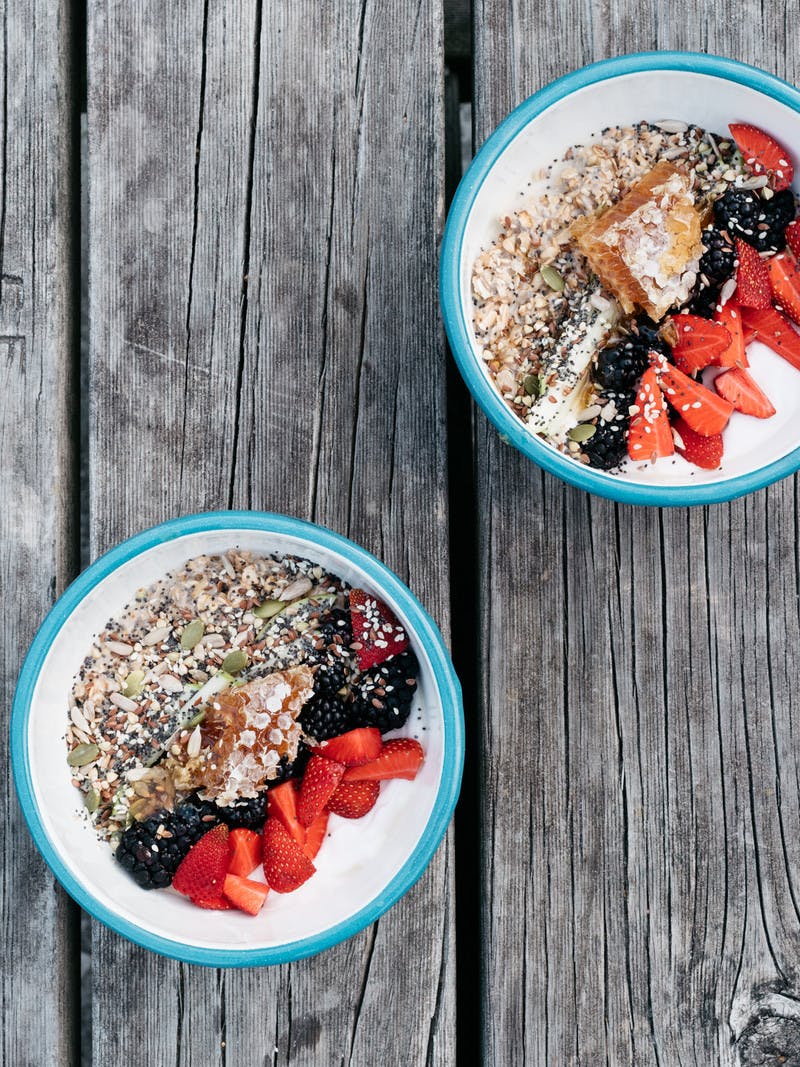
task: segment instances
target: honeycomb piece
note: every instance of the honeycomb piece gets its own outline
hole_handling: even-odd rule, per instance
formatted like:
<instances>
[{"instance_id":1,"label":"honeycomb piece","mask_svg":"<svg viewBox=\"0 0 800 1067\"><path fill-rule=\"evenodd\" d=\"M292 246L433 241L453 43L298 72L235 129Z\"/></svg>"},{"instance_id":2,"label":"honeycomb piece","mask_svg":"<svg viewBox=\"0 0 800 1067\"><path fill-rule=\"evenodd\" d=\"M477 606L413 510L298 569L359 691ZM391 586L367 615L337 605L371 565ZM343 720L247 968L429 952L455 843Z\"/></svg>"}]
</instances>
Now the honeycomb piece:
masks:
<instances>
[{"instance_id":1,"label":"honeycomb piece","mask_svg":"<svg viewBox=\"0 0 800 1067\"><path fill-rule=\"evenodd\" d=\"M662 161L634 186L625 197L598 217L578 220L572 227L571 235L604 286L612 292L626 313L633 313L638 306L657 322L672 308L685 302L695 282L701 253L701 216L695 206L690 176L667 161Z\"/></svg>"}]
</instances>

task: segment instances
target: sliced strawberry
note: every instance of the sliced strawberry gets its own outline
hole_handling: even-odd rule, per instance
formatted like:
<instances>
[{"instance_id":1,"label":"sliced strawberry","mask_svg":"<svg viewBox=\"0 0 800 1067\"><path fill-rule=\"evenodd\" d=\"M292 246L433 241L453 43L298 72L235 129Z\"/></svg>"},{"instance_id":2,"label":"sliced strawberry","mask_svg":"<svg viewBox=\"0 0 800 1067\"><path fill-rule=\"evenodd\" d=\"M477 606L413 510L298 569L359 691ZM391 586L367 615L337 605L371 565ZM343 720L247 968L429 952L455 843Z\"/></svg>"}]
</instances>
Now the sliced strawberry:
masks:
<instances>
[{"instance_id":1,"label":"sliced strawberry","mask_svg":"<svg viewBox=\"0 0 800 1067\"><path fill-rule=\"evenodd\" d=\"M383 662L392 656L406 650L409 646L409 641L404 628L386 604L374 596L361 589L352 589L349 596L353 637L351 647L356 651L360 669L364 671Z\"/></svg>"},{"instance_id":2,"label":"sliced strawberry","mask_svg":"<svg viewBox=\"0 0 800 1067\"><path fill-rule=\"evenodd\" d=\"M205 899L197 897L191 898L193 904L198 907L209 910L231 910L233 906L224 895L218 897Z\"/></svg>"},{"instance_id":3,"label":"sliced strawberry","mask_svg":"<svg viewBox=\"0 0 800 1067\"><path fill-rule=\"evenodd\" d=\"M189 851L177 869L172 884L173 888L198 903L203 900L202 906L209 907L209 903L222 895L222 887L229 863L228 828L225 824L220 824L203 835Z\"/></svg>"},{"instance_id":4,"label":"sliced strawberry","mask_svg":"<svg viewBox=\"0 0 800 1067\"><path fill-rule=\"evenodd\" d=\"M347 766L357 766L372 761L380 754L382 743L380 731L374 727L362 727L347 732L324 743L315 750L317 754L339 762Z\"/></svg>"},{"instance_id":5,"label":"sliced strawberry","mask_svg":"<svg viewBox=\"0 0 800 1067\"><path fill-rule=\"evenodd\" d=\"M305 842L305 829L298 820L297 813L297 791L292 781L288 781L280 785L272 788L268 791L268 815L279 819L291 837L301 845Z\"/></svg>"},{"instance_id":6,"label":"sliced strawberry","mask_svg":"<svg viewBox=\"0 0 800 1067\"><path fill-rule=\"evenodd\" d=\"M800 258L800 220L790 222L785 231L785 237L787 245L796 258Z\"/></svg>"},{"instance_id":7,"label":"sliced strawberry","mask_svg":"<svg viewBox=\"0 0 800 1067\"><path fill-rule=\"evenodd\" d=\"M319 851L327 832L327 828L329 817L329 811L326 809L315 819L307 829L304 850L309 858L313 860Z\"/></svg>"},{"instance_id":8,"label":"sliced strawberry","mask_svg":"<svg viewBox=\"0 0 800 1067\"><path fill-rule=\"evenodd\" d=\"M750 366L746 354L741 312L737 304L729 301L715 313L715 320L727 329L731 337L731 341L727 348L718 357L716 364L723 367L738 366Z\"/></svg>"},{"instance_id":9,"label":"sliced strawberry","mask_svg":"<svg viewBox=\"0 0 800 1067\"><path fill-rule=\"evenodd\" d=\"M739 305L761 309L768 308L772 302L772 293L770 285L770 277L766 265L755 248L737 238L735 243L737 252L738 264L736 274L736 298Z\"/></svg>"},{"instance_id":10,"label":"sliced strawberry","mask_svg":"<svg viewBox=\"0 0 800 1067\"><path fill-rule=\"evenodd\" d=\"M783 254L778 254L770 259L765 265L767 272L774 303L779 309L796 323L800 324L800 272L796 261L790 256Z\"/></svg>"},{"instance_id":11,"label":"sliced strawberry","mask_svg":"<svg viewBox=\"0 0 800 1067\"><path fill-rule=\"evenodd\" d=\"M251 915L256 915L261 909L269 892L269 887L263 883L244 877L229 873L224 880L224 895L235 907Z\"/></svg>"},{"instance_id":12,"label":"sliced strawberry","mask_svg":"<svg viewBox=\"0 0 800 1067\"><path fill-rule=\"evenodd\" d=\"M369 780L378 781L395 778L414 779L424 759L423 749L417 740L406 738L398 738L385 743L379 757L370 763L358 767L348 768L344 775L344 781L351 782Z\"/></svg>"},{"instance_id":13,"label":"sliced strawberry","mask_svg":"<svg viewBox=\"0 0 800 1067\"><path fill-rule=\"evenodd\" d=\"M675 450L665 404L658 381L657 373L655 367L650 367L642 376L636 398L638 413L633 416L629 425L627 445L629 457L635 461L654 461L659 457L671 455Z\"/></svg>"},{"instance_id":14,"label":"sliced strawberry","mask_svg":"<svg viewBox=\"0 0 800 1067\"><path fill-rule=\"evenodd\" d=\"M703 435L696 433L683 418L678 417L675 421L673 428L676 439L675 443L678 453L689 462L703 469L719 469L723 454L723 442L721 434Z\"/></svg>"},{"instance_id":15,"label":"sliced strawberry","mask_svg":"<svg viewBox=\"0 0 800 1067\"><path fill-rule=\"evenodd\" d=\"M229 874L247 878L260 864L262 859L262 848L260 835L253 831L242 828L238 828L231 831L228 839L230 858L228 869Z\"/></svg>"},{"instance_id":16,"label":"sliced strawberry","mask_svg":"<svg viewBox=\"0 0 800 1067\"><path fill-rule=\"evenodd\" d=\"M739 368L734 368L724 372L716 377L714 385L718 393L730 402L738 412L759 418L768 418L775 414L776 410L769 399L746 370Z\"/></svg>"},{"instance_id":17,"label":"sliced strawberry","mask_svg":"<svg viewBox=\"0 0 800 1067\"><path fill-rule=\"evenodd\" d=\"M361 781L343 781L332 796L328 804L328 808L332 813L348 819L357 819L363 817L375 806L380 790L380 782L376 780L363 780Z\"/></svg>"},{"instance_id":18,"label":"sliced strawberry","mask_svg":"<svg viewBox=\"0 0 800 1067\"><path fill-rule=\"evenodd\" d=\"M312 876L316 869L303 848L292 838L278 819L270 816L266 822L262 839L263 849L263 868L268 886L281 894L294 891Z\"/></svg>"},{"instance_id":19,"label":"sliced strawberry","mask_svg":"<svg viewBox=\"0 0 800 1067\"><path fill-rule=\"evenodd\" d=\"M746 350L748 345L756 338L756 331L752 327L743 325L743 338L745 349ZM749 366L749 362L745 365Z\"/></svg>"},{"instance_id":20,"label":"sliced strawberry","mask_svg":"<svg viewBox=\"0 0 800 1067\"><path fill-rule=\"evenodd\" d=\"M727 329L720 323L694 315L684 314L673 316L671 321L677 332L677 340L673 348L672 357L676 365L687 373L692 374L716 362L718 358L730 345L731 339Z\"/></svg>"},{"instance_id":21,"label":"sliced strawberry","mask_svg":"<svg viewBox=\"0 0 800 1067\"><path fill-rule=\"evenodd\" d=\"M667 401L699 435L709 436L721 433L728 422L733 409L731 404L698 382L689 377L676 368L664 362L660 370L661 383Z\"/></svg>"},{"instance_id":22,"label":"sliced strawberry","mask_svg":"<svg viewBox=\"0 0 800 1067\"><path fill-rule=\"evenodd\" d=\"M748 124L735 123L729 125L730 131L743 157L745 165L754 174L767 174L771 188L776 191L787 189L791 184L794 171L789 153L773 138L758 128Z\"/></svg>"},{"instance_id":23,"label":"sliced strawberry","mask_svg":"<svg viewBox=\"0 0 800 1067\"><path fill-rule=\"evenodd\" d=\"M299 796L297 800L297 818L304 828L310 826L323 810L342 779L345 769L344 765L333 760L313 754L304 773Z\"/></svg>"},{"instance_id":24,"label":"sliced strawberry","mask_svg":"<svg viewBox=\"0 0 800 1067\"><path fill-rule=\"evenodd\" d=\"M773 308L764 310L743 309L742 313L744 326L753 330L755 338L770 348L800 370L800 337L786 318Z\"/></svg>"}]
</instances>

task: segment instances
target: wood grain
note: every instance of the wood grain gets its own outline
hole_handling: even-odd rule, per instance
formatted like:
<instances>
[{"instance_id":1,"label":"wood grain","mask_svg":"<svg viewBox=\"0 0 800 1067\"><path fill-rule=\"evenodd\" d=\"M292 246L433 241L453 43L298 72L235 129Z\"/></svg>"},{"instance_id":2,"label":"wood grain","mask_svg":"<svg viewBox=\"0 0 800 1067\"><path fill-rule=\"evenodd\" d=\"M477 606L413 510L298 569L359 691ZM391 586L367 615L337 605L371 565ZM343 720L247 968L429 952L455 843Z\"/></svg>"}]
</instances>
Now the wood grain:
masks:
<instances>
[{"instance_id":1,"label":"wood grain","mask_svg":"<svg viewBox=\"0 0 800 1067\"><path fill-rule=\"evenodd\" d=\"M126 4L89 0L89 107L92 552L96 554L121 537L172 514L214 507L268 508L315 519L358 539L400 573L447 628L448 590L443 346L436 311L436 259L443 205L442 15L439 3L340 3ZM274 969L219 973L161 960L96 927L93 940L94 1063L295 1064L454 1063L454 942L450 843L446 843L417 887L370 930L314 960ZM146 1026L126 1023L131 1003Z\"/></svg>"},{"instance_id":2,"label":"wood grain","mask_svg":"<svg viewBox=\"0 0 800 1067\"><path fill-rule=\"evenodd\" d=\"M727 1065L798 1063L800 835L794 655L799 637L796 478L730 505L687 511L638 510L590 498L543 474L504 444L481 416L476 417L482 650L484 895L483 1036L487 1064ZM727 54L798 80L797 56L784 31L793 9L790 4L724 3L716 6L611 2L530 3L475 0L475 139L479 145L513 105L560 74L607 55L653 48L687 48Z\"/></svg>"},{"instance_id":3,"label":"wood grain","mask_svg":"<svg viewBox=\"0 0 800 1067\"><path fill-rule=\"evenodd\" d=\"M13 693L22 658L41 619L74 574L76 562L73 542L75 443L72 438L73 368L75 360L74 301L71 289L73 188L70 163L73 113L70 89L70 29L67 4L11 0L0 7L0 436L3 458L0 467L0 579L4 608L3 640L0 644L0 705L5 739ZM0 1057L4 1064L67 1065L77 1058L77 910L51 877L30 838L14 793L5 743L0 775L4 784L0 833L3 868L1 898L3 942L0 976L3 1016Z\"/></svg>"}]
</instances>

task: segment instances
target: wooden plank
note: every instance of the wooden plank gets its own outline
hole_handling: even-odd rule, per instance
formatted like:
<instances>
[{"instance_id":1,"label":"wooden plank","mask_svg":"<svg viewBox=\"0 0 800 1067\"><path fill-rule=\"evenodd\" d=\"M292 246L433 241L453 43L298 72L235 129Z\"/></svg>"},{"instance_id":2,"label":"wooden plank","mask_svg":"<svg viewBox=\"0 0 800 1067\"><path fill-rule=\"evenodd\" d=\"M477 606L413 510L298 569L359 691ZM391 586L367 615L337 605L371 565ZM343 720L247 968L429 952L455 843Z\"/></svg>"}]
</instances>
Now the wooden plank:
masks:
<instances>
[{"instance_id":1,"label":"wooden plank","mask_svg":"<svg viewBox=\"0 0 800 1067\"><path fill-rule=\"evenodd\" d=\"M89 5L89 115L91 230L92 466L92 553L138 528L180 512L226 506L276 509L318 520L363 542L410 582L445 627L448 615L447 526L442 339L436 323L436 262L443 198L442 10L435 2L404 0L388 9L366 2L214 5L196 2ZM94 933L94 1061L193 1064L374 1064L377 1048L387 1063L454 1063L454 943L450 844L445 844L413 893L371 930L314 960L275 969L222 973L174 964L141 952L99 927ZM131 1003L148 1027L129 1025Z\"/></svg>"},{"instance_id":2,"label":"wooden plank","mask_svg":"<svg viewBox=\"0 0 800 1067\"><path fill-rule=\"evenodd\" d=\"M26 0L9 0L2 6L0 40L0 427L3 453L0 475L0 584L3 593L5 630L0 655L0 708L6 737L12 695L23 656L41 619L74 574L75 444L73 433L76 286L72 282L73 159L69 5ZM3 937L1 975L3 1016L0 1056L3 1063L57 1065L77 1062L77 910L50 875L34 847L15 798L4 743L2 747L3 817L0 833L4 872L0 897Z\"/></svg>"},{"instance_id":3,"label":"wooden plank","mask_svg":"<svg viewBox=\"0 0 800 1067\"><path fill-rule=\"evenodd\" d=\"M590 498L548 477L502 443L482 417L476 417L484 727L484 1053L487 1064L569 1063L730 1065L797 1061L798 1051L798 788L794 670L791 651L798 643L796 479L727 506L689 511L637 510ZM684 4L571 2L547 5L487 0L475 5L475 130L480 144L511 107L550 80L594 59L651 48L691 48L731 55L798 80L798 60L784 33L789 4L727 3L688 14Z\"/></svg>"}]
</instances>

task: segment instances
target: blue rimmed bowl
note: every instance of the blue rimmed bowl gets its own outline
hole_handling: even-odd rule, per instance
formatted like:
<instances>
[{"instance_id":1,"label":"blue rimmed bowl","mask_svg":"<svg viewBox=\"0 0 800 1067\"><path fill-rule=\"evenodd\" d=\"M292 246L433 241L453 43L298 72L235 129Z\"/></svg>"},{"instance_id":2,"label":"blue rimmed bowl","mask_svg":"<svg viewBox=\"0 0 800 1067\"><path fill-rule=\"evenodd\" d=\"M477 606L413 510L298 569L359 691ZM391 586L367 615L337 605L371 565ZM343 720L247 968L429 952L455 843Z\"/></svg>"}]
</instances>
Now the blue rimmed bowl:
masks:
<instances>
[{"instance_id":1,"label":"blue rimmed bowl","mask_svg":"<svg viewBox=\"0 0 800 1067\"><path fill-rule=\"evenodd\" d=\"M734 413L725 435L725 455L719 471L702 471L678 457L663 459L653 465L627 464L619 475L591 469L565 456L527 428L503 402L488 373L472 328L471 272L476 257L500 232L500 218L524 204L519 194L526 192L535 175L574 144L583 144L606 126L675 118L726 134L729 121L749 122L768 130L800 160L800 93L796 88L758 69L720 57L680 52L636 54L593 64L548 85L514 110L486 141L463 178L450 209L444 236L440 269L441 306L450 345L463 378L481 408L508 442L549 472L589 492L624 502L659 506L713 503L732 499L767 485L800 469L800 373L760 343L747 348L754 376L772 400L778 414L765 421Z\"/></svg>"},{"instance_id":2,"label":"blue rimmed bowl","mask_svg":"<svg viewBox=\"0 0 800 1067\"><path fill-rule=\"evenodd\" d=\"M37 847L61 884L84 909L117 932L148 949L192 963L215 966L250 966L289 962L315 954L357 933L390 908L422 875L448 827L459 793L464 747L461 690L439 631L417 599L390 570L359 546L322 527L275 514L248 512L196 514L157 526L127 540L93 563L67 590L45 618L24 661L13 704L11 727L12 768L20 803ZM331 818L330 834L316 861L317 874L293 894L272 894L257 918L234 912L200 912L174 891L143 891L132 881L82 817L80 795L70 782L65 743L70 683L91 643L108 618L131 600L134 593L194 556L237 546L260 553L290 553L307 557L385 600L405 625L420 664L417 700L405 732L419 737L427 756L416 780L385 782L376 808L360 821Z\"/></svg>"}]
</instances>

